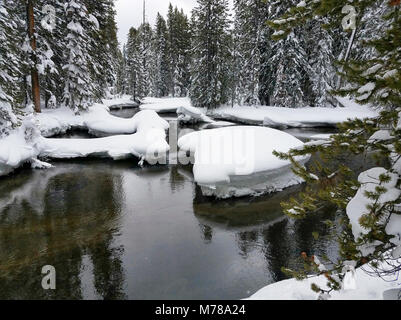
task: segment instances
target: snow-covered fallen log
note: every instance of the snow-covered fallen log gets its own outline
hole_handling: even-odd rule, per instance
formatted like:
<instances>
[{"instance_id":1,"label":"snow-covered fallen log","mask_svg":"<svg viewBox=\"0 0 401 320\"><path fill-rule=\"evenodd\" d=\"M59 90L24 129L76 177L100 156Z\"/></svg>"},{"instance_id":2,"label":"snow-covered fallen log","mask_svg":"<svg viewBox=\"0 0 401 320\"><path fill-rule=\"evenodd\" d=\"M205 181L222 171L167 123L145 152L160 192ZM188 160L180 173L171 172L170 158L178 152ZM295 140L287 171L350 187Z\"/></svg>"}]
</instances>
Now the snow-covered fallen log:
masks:
<instances>
[{"instance_id":1,"label":"snow-covered fallen log","mask_svg":"<svg viewBox=\"0 0 401 320\"><path fill-rule=\"evenodd\" d=\"M272 151L287 152L293 148L302 146L303 142L288 134L271 128L237 126L194 132L179 138L178 145L181 152L191 153L194 158L194 166L193 170L195 180L201 188L204 195L220 198L238 197L280 191L293 185L301 183L302 179L296 176L291 170L291 165L289 161L278 159ZM304 157L297 160L307 161L308 157Z\"/></svg>"}]
</instances>

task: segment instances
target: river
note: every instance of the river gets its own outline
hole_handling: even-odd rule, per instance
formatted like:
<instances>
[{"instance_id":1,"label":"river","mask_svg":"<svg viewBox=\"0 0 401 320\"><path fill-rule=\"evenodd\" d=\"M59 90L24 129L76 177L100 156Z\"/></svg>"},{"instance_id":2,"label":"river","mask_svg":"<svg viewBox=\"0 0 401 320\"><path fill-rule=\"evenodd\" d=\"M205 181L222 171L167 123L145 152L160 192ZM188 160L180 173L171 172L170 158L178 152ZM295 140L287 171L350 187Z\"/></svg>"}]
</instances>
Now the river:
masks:
<instances>
[{"instance_id":1,"label":"river","mask_svg":"<svg viewBox=\"0 0 401 320\"><path fill-rule=\"evenodd\" d=\"M340 216L331 210L325 210L308 219L294 221L283 215L280 202L299 192L304 187L298 186L273 195L218 201L203 197L193 180L191 167L178 165L140 167L134 159L121 161L83 159L54 162L55 168L42 171L23 168L0 181L0 299L237 299L246 298L267 284L286 279L281 267L301 267L300 253L304 251L310 254L337 256L337 244L331 236L331 229L320 222L323 220L337 221ZM50 264L56 268L56 290L43 290L41 268ZM131 117L131 110L113 111L121 117ZM73 133L66 136L90 138L86 133ZM312 131L299 129L297 133L307 135ZM316 240L312 234L315 230L321 235ZM314 134L328 131L312 130Z\"/></svg>"}]
</instances>

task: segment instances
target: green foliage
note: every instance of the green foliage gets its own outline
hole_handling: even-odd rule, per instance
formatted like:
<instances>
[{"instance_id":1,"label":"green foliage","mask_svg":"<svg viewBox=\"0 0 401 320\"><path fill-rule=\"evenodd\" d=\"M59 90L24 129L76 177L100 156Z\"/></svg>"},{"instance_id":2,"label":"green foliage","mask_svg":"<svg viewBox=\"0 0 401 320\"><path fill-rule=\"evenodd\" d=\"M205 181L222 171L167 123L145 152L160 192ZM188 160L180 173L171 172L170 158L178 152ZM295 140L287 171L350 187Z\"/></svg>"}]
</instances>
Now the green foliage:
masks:
<instances>
[{"instance_id":1,"label":"green foliage","mask_svg":"<svg viewBox=\"0 0 401 320\"><path fill-rule=\"evenodd\" d=\"M401 137L400 123L401 101L400 55L401 41L401 22L399 18L399 4L392 5L388 3L386 18L389 26L373 40L367 41L364 46L372 49L374 53L371 57L341 63L343 76L348 82L347 86L332 93L352 96L359 102L379 107L383 110L376 119L350 120L340 125L338 134L332 136L328 141L309 142L301 149L291 150L288 154L276 153L279 158L292 161L294 172L305 180L306 186L304 193L282 204L285 213L293 218L302 218L315 213L323 207L334 206L341 210L348 209L349 203L357 194L357 190L363 190L367 205L358 222L365 232L355 235L349 221L344 221L344 231L337 236L340 249L340 260L330 263L330 270L323 273L327 279L327 288L320 288L315 285L311 286L313 291L323 293L341 289L345 261L355 261L357 266L373 261L386 261L386 255L389 250L400 244L396 236L389 233L387 228L391 222L391 217L400 214L401 199L386 198L388 191L387 184L397 176L396 188L400 189L401 161L400 145ZM268 22L269 26L276 29L275 39L285 38L297 25L306 23L318 15L326 17L329 23L325 27L329 29L339 25L344 16L341 12L344 5L349 4L346 0L327 1L329 0L313 1L306 1L306 6L295 7L291 9L280 18ZM365 190L356 176L357 172L372 167L368 159L374 159L377 165L384 167L387 171L376 179L374 188ZM313 259L304 256L305 262L304 270L299 272L286 270L286 273L298 278L305 278L305 274L322 274L313 263ZM362 1L351 4L356 6L359 18L371 7L376 6L379 1ZM313 161L306 167L297 163L297 157L310 154L319 158L319 162ZM356 156L361 160L361 167L357 171L342 161L351 155ZM385 274L394 274L401 269L397 264L393 269L387 270Z\"/></svg>"}]
</instances>

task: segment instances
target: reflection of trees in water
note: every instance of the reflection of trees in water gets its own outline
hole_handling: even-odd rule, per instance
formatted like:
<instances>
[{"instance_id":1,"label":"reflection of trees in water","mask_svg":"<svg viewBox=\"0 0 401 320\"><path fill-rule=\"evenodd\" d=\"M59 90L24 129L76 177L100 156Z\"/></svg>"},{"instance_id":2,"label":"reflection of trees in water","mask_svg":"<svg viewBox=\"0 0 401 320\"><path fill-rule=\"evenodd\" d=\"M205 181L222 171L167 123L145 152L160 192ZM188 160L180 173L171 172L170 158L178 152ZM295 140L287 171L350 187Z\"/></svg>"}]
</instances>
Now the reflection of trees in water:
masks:
<instances>
[{"instance_id":1,"label":"reflection of trees in water","mask_svg":"<svg viewBox=\"0 0 401 320\"><path fill-rule=\"evenodd\" d=\"M258 243L259 238L259 234L258 230L254 230L256 231L250 231L240 232L236 234L236 240L240 251L240 255L244 257L245 258L247 257L249 253L255 249L255 243Z\"/></svg>"},{"instance_id":2,"label":"reflection of trees in water","mask_svg":"<svg viewBox=\"0 0 401 320\"><path fill-rule=\"evenodd\" d=\"M203 239L205 243L211 243L213 239L213 228L207 225L200 223L199 225L200 227L202 238Z\"/></svg>"},{"instance_id":3,"label":"reflection of trees in water","mask_svg":"<svg viewBox=\"0 0 401 320\"><path fill-rule=\"evenodd\" d=\"M273 280L278 281L285 279L286 275L281 271L282 267L295 268L300 268L302 264L301 254L304 250L309 254L317 254L321 257L326 254L336 255L337 246L335 242L330 239L330 230L323 223L324 219L334 221L336 217L332 210L326 210L306 219L294 221L283 215L280 203L302 190L302 186L297 186L275 194L254 198L243 198L217 201L203 197L198 187L193 205L195 215L199 222L202 239L211 239L207 242L212 242L212 237L206 237L213 234L213 229L234 231L239 255L246 260L252 252L262 255ZM319 232L318 240L313 237L313 232Z\"/></svg>"},{"instance_id":4,"label":"reflection of trees in water","mask_svg":"<svg viewBox=\"0 0 401 320\"><path fill-rule=\"evenodd\" d=\"M121 259L124 250L113 243L114 234L119 231L120 205L123 201L122 180L120 175L107 172L107 166L89 170L88 166L81 172L81 166L68 165L66 170L46 171L49 175L45 189L41 191L41 206L31 206L40 199L32 200L29 193L19 195L12 203L0 208L0 288L0 298L8 299L17 298L40 299L44 298L73 299L82 299L82 291L81 274L84 266L81 258L88 253L93 264L94 283L98 296L109 299L124 297L123 292L124 277ZM48 264L53 265L57 273L57 291L46 291L41 289L41 267ZM33 175L26 183L35 185L40 183L35 177L44 178L46 177ZM26 188L26 184L9 189L9 193L17 192L19 188Z\"/></svg>"}]
</instances>

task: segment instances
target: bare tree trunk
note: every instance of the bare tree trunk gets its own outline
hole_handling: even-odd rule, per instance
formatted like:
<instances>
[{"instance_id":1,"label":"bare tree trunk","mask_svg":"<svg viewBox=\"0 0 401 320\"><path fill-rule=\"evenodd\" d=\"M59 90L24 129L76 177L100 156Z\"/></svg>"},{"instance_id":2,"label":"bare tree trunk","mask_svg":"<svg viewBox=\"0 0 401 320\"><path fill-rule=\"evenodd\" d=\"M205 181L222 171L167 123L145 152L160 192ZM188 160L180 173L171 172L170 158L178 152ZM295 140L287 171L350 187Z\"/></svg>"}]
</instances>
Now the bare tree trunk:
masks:
<instances>
[{"instance_id":1,"label":"bare tree trunk","mask_svg":"<svg viewBox=\"0 0 401 320\"><path fill-rule=\"evenodd\" d=\"M33 64L31 71L32 87L32 92L34 107L35 111L39 113L41 112L40 99L40 90L39 77L37 69L37 61L36 52L37 44L36 46L35 27L34 17L33 4L33 0L27 0L27 11L28 31L28 35L30 40L30 44L33 51L31 57Z\"/></svg>"}]
</instances>

